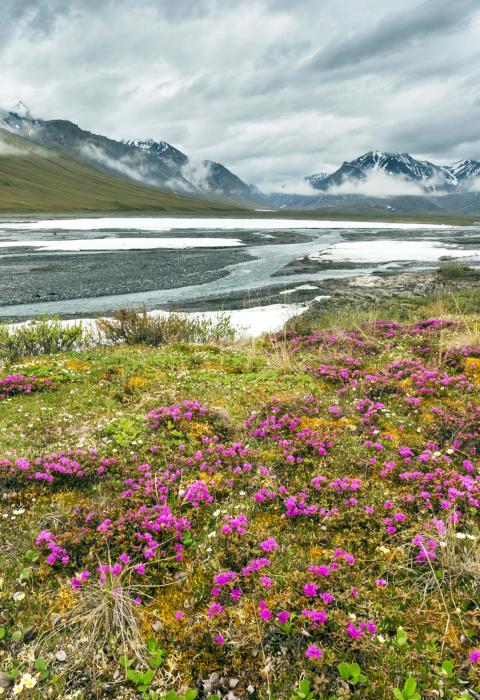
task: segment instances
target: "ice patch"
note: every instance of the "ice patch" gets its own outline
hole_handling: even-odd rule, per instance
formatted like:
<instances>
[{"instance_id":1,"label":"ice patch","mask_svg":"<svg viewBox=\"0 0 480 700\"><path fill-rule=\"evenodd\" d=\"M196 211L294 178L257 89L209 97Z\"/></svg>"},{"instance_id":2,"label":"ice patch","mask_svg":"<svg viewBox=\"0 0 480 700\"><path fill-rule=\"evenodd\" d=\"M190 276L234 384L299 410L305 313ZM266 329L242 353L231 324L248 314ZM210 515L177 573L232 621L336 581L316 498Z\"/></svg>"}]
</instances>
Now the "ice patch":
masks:
<instances>
[{"instance_id":1,"label":"ice patch","mask_svg":"<svg viewBox=\"0 0 480 700\"><path fill-rule=\"evenodd\" d=\"M20 247L37 249L43 252L57 251L68 252L93 251L121 251L155 249L216 248L244 246L242 242L237 239L211 238L147 238L140 237L136 238L75 239L55 240L0 241L0 248L15 248Z\"/></svg>"},{"instance_id":2,"label":"ice patch","mask_svg":"<svg viewBox=\"0 0 480 700\"><path fill-rule=\"evenodd\" d=\"M396 230L403 229L412 230L447 229L451 226L433 224L362 221L347 221L278 219L202 218L124 217L114 218L52 219L19 222L21 221L0 223L0 230L87 230L91 231L100 230L127 230L164 231L193 229L208 230L262 230L271 229L275 230L336 229L389 229Z\"/></svg>"},{"instance_id":3,"label":"ice patch","mask_svg":"<svg viewBox=\"0 0 480 700\"><path fill-rule=\"evenodd\" d=\"M318 289L318 287L313 285L305 284L306 285L301 285L292 289L285 290L278 292L283 295L288 295L293 293L297 291L306 290L314 290Z\"/></svg>"},{"instance_id":4,"label":"ice patch","mask_svg":"<svg viewBox=\"0 0 480 700\"><path fill-rule=\"evenodd\" d=\"M421 241L376 239L369 241L344 241L334 244L326 249L310 255L309 259L315 261L327 260L331 262L384 263L395 261L436 262L443 256L456 257L470 257L480 254L480 249L467 249L434 241Z\"/></svg>"}]
</instances>

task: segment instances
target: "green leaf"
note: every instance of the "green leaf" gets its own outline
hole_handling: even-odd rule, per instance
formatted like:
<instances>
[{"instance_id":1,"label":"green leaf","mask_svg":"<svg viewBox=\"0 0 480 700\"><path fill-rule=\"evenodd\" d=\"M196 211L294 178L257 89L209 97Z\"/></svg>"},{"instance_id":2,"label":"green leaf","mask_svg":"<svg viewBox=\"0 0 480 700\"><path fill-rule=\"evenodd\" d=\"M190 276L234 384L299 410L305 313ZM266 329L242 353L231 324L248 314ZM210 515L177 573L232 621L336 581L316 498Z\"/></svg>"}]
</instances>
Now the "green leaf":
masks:
<instances>
[{"instance_id":1,"label":"green leaf","mask_svg":"<svg viewBox=\"0 0 480 700\"><path fill-rule=\"evenodd\" d=\"M23 635L21 631L17 630L18 631L13 632L11 637L13 642L19 642L22 640L23 636Z\"/></svg>"},{"instance_id":2,"label":"green leaf","mask_svg":"<svg viewBox=\"0 0 480 700\"><path fill-rule=\"evenodd\" d=\"M451 677L453 672L453 662L450 660L445 660L442 664L441 668L443 673L448 677Z\"/></svg>"},{"instance_id":3,"label":"green leaf","mask_svg":"<svg viewBox=\"0 0 480 700\"><path fill-rule=\"evenodd\" d=\"M396 699L397 700L405 700L405 698L402 692L402 691L397 688L396 688L393 690L394 696Z\"/></svg>"},{"instance_id":4,"label":"green leaf","mask_svg":"<svg viewBox=\"0 0 480 700\"><path fill-rule=\"evenodd\" d=\"M154 676L154 671L150 669L148 670L142 674L142 682L148 685L152 681Z\"/></svg>"},{"instance_id":5,"label":"green leaf","mask_svg":"<svg viewBox=\"0 0 480 700\"><path fill-rule=\"evenodd\" d=\"M192 690L187 690L185 694L185 700L195 700L198 694L198 691L194 689L190 689Z\"/></svg>"},{"instance_id":6,"label":"green leaf","mask_svg":"<svg viewBox=\"0 0 480 700\"><path fill-rule=\"evenodd\" d=\"M4 627L0 627L0 640L3 640L5 638L6 634L6 628Z\"/></svg>"},{"instance_id":7,"label":"green leaf","mask_svg":"<svg viewBox=\"0 0 480 700\"><path fill-rule=\"evenodd\" d=\"M46 671L47 669L47 664L44 659L40 658L35 661L35 669L38 671Z\"/></svg>"},{"instance_id":8,"label":"green leaf","mask_svg":"<svg viewBox=\"0 0 480 700\"><path fill-rule=\"evenodd\" d=\"M12 680L14 680L20 676L21 674L21 672L19 668L17 667L13 667L8 673L7 671L7 676Z\"/></svg>"},{"instance_id":9,"label":"green leaf","mask_svg":"<svg viewBox=\"0 0 480 700\"><path fill-rule=\"evenodd\" d=\"M122 655L119 659L120 664L125 670L129 668L132 664L134 660L135 659L129 659L126 655Z\"/></svg>"},{"instance_id":10,"label":"green leaf","mask_svg":"<svg viewBox=\"0 0 480 700\"><path fill-rule=\"evenodd\" d=\"M299 683L299 691L305 695L306 696L309 694L310 690L310 684L308 680L306 679L302 679Z\"/></svg>"},{"instance_id":11,"label":"green leaf","mask_svg":"<svg viewBox=\"0 0 480 700\"><path fill-rule=\"evenodd\" d=\"M345 662L341 662L337 667L341 677L343 680L347 681L350 679L351 675L350 664L349 664Z\"/></svg>"},{"instance_id":12,"label":"green leaf","mask_svg":"<svg viewBox=\"0 0 480 700\"><path fill-rule=\"evenodd\" d=\"M32 571L31 567L25 567L21 572L19 578L20 581L24 581L29 579L31 575Z\"/></svg>"},{"instance_id":13,"label":"green leaf","mask_svg":"<svg viewBox=\"0 0 480 700\"><path fill-rule=\"evenodd\" d=\"M403 646L407 644L408 636L404 629L402 627L398 627L396 635L396 641L398 646Z\"/></svg>"},{"instance_id":14,"label":"green leaf","mask_svg":"<svg viewBox=\"0 0 480 700\"><path fill-rule=\"evenodd\" d=\"M149 638L146 643L147 650L151 653L153 653L157 648L157 641L153 638Z\"/></svg>"},{"instance_id":15,"label":"green leaf","mask_svg":"<svg viewBox=\"0 0 480 700\"><path fill-rule=\"evenodd\" d=\"M416 680L412 677L408 677L410 678L407 678L404 684L403 694L407 697L405 698L410 698L415 694L416 688Z\"/></svg>"},{"instance_id":16,"label":"green leaf","mask_svg":"<svg viewBox=\"0 0 480 700\"><path fill-rule=\"evenodd\" d=\"M129 680L136 684L141 683L142 679L142 674L133 669L128 669L127 672L127 676L128 680Z\"/></svg>"},{"instance_id":17,"label":"green leaf","mask_svg":"<svg viewBox=\"0 0 480 700\"><path fill-rule=\"evenodd\" d=\"M34 562L38 561L39 557L39 554L34 550L29 549L25 554L25 560L30 562Z\"/></svg>"}]
</instances>

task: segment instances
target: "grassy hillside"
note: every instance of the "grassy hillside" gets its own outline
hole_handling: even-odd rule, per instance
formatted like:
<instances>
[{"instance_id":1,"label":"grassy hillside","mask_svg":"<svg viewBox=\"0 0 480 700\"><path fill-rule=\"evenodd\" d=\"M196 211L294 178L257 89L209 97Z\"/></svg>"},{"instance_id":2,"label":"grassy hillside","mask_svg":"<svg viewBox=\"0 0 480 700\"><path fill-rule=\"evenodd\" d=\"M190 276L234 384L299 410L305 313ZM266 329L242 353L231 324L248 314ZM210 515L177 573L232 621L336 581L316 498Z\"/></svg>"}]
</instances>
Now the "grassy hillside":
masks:
<instances>
[{"instance_id":1,"label":"grassy hillside","mask_svg":"<svg viewBox=\"0 0 480 700\"><path fill-rule=\"evenodd\" d=\"M205 201L179 195L114 177L88 166L60 151L51 150L35 145L23 138L0 129L0 215L29 214L43 215L82 214L168 214L206 216L254 216L258 218L268 218L352 220L373 220L399 222L419 221L469 225L479 217L456 215L425 214L409 215L385 211L371 212L333 211L328 209L312 211L301 211L285 210L276 212L251 210L227 203Z\"/></svg>"},{"instance_id":2,"label":"grassy hillside","mask_svg":"<svg viewBox=\"0 0 480 700\"><path fill-rule=\"evenodd\" d=\"M152 188L114 177L96 170L59 151L50 150L37 146L22 138L0 129L0 213L9 214L37 213L112 212L190 214L220 215L243 210L239 207L231 207L227 204L215 203L199 200Z\"/></svg>"},{"instance_id":3,"label":"grassy hillside","mask_svg":"<svg viewBox=\"0 0 480 700\"><path fill-rule=\"evenodd\" d=\"M249 343L122 345L13 361L4 367L0 389L0 485L3 490L0 571L0 683L31 698L145 698L224 698L339 700L416 700L439 697L449 700L473 700L480 690L479 577L480 441L480 322L477 292L470 298L419 299L416 308L391 305L388 319L377 308L360 315L350 308L342 326L329 316L298 325L295 332Z\"/></svg>"}]
</instances>

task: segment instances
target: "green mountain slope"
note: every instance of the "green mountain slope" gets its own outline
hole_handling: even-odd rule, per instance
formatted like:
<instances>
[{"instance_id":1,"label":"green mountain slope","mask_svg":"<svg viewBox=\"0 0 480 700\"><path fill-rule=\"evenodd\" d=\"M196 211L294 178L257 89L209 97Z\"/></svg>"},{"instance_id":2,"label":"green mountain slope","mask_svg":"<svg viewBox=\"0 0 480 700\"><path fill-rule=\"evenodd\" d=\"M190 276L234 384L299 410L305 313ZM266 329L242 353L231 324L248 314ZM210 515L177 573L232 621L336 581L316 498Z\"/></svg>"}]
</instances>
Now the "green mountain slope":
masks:
<instances>
[{"instance_id":1,"label":"green mountain slope","mask_svg":"<svg viewBox=\"0 0 480 700\"><path fill-rule=\"evenodd\" d=\"M23 138L0 128L0 213L43 213L88 212L149 212L187 214L207 214L216 215L244 211L226 204L205 201L179 195L121 179L96 170L61 152L37 146Z\"/></svg>"}]
</instances>

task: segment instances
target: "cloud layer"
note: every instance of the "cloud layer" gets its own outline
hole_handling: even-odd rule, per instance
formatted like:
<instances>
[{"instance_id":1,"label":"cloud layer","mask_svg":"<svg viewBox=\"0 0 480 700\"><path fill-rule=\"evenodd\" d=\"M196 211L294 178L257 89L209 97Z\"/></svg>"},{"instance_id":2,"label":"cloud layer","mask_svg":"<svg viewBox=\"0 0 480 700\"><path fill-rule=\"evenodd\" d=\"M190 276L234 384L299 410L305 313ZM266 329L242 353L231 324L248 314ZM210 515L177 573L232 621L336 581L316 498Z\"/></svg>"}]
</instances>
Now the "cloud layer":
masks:
<instances>
[{"instance_id":1,"label":"cloud layer","mask_svg":"<svg viewBox=\"0 0 480 700\"><path fill-rule=\"evenodd\" d=\"M165 139L197 160L210 159L222 162L244 179L270 190L298 181L311 172L329 170L367 150L408 151L419 157L446 162L468 157L480 159L480 6L477 0L364 0L361 4L353 0L246 0L241 3L232 0L112 0L3 0L0 7L0 44L1 106L11 106L21 98L36 115L46 118L67 118L93 131L116 137Z\"/></svg>"}]
</instances>

